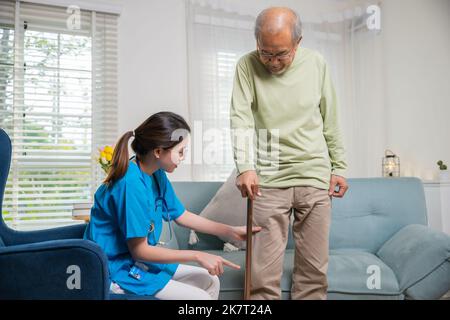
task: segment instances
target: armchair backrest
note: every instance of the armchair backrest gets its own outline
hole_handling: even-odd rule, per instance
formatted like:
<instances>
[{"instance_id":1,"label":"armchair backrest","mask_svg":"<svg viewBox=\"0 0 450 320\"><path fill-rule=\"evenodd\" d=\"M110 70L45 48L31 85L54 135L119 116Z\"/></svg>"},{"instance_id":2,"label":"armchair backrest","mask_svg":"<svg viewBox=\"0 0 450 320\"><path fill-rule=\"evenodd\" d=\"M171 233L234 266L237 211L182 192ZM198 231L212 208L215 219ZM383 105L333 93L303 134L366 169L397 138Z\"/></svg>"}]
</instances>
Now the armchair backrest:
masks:
<instances>
[{"instance_id":1,"label":"armchair backrest","mask_svg":"<svg viewBox=\"0 0 450 320\"><path fill-rule=\"evenodd\" d=\"M12 149L10 138L4 130L0 128L0 246L5 245L14 245L61 239L79 239L83 237L85 226L81 224L44 230L28 231L20 231L9 228L3 219L3 201L6 183L10 169Z\"/></svg>"},{"instance_id":2,"label":"armchair backrest","mask_svg":"<svg viewBox=\"0 0 450 320\"><path fill-rule=\"evenodd\" d=\"M9 228L3 220L3 201L6 183L10 168L12 148L10 139L4 130L0 128L0 248L0 271L0 299L107 299L109 295L109 278L107 258L99 246L90 241L81 239L86 225L77 225L43 230L25 231L20 231ZM79 288L69 287L69 283L78 273Z\"/></svg>"},{"instance_id":3,"label":"armchair backrest","mask_svg":"<svg viewBox=\"0 0 450 320\"><path fill-rule=\"evenodd\" d=\"M12 147L11 146L11 141L9 137L4 130L0 128L0 217L1 215L0 222L0 246L4 245L1 235L3 230L6 226L4 223L3 218L1 214L3 211L3 207L2 207L6 183L8 176L10 168Z\"/></svg>"}]
</instances>

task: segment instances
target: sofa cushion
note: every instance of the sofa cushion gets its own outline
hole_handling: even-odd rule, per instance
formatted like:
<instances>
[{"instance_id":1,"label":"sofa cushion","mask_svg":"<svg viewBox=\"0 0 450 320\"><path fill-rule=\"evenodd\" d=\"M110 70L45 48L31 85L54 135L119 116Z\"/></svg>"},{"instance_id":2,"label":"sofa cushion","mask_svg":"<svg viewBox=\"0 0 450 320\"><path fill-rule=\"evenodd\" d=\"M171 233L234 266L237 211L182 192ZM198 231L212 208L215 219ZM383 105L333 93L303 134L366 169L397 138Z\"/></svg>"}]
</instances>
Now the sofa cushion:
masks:
<instances>
[{"instance_id":1,"label":"sofa cushion","mask_svg":"<svg viewBox=\"0 0 450 320\"><path fill-rule=\"evenodd\" d=\"M344 198L333 198L332 205L332 221L330 231L330 249L352 248L364 250L376 253L382 245L403 227L412 224L427 225L425 198L422 182L416 178L397 178L393 179L379 178L367 178L363 179L348 179L349 189Z\"/></svg>"},{"instance_id":2,"label":"sofa cushion","mask_svg":"<svg viewBox=\"0 0 450 320\"><path fill-rule=\"evenodd\" d=\"M190 230L186 228L173 223L172 225L176 239L176 243L177 249L181 249L200 250L223 250L224 246L224 242L216 236L201 233L197 233L199 240L195 245L189 245ZM288 236L287 249L294 249L294 242L292 234L292 228L289 228Z\"/></svg>"},{"instance_id":3,"label":"sofa cushion","mask_svg":"<svg viewBox=\"0 0 450 320\"><path fill-rule=\"evenodd\" d=\"M241 196L241 194L236 187L236 170L234 170L225 182L219 189L212 199L200 213L199 215L210 220L234 226L245 226L247 223L247 200ZM187 236L186 231L177 230L182 238L190 240L194 233L198 240L186 246L190 249L197 250L215 250L218 246L223 248L223 242L228 242L239 249L245 250L246 245L246 241L241 241L229 239L222 237L218 238L222 241L215 239L215 237L197 232L191 231L191 235ZM294 249L294 243L292 235L292 228L289 228L289 233L288 238L287 249ZM291 220L294 218L292 214Z\"/></svg>"},{"instance_id":4,"label":"sofa cushion","mask_svg":"<svg viewBox=\"0 0 450 320\"><path fill-rule=\"evenodd\" d=\"M190 229L184 227L174 223L173 225L173 229L176 236L177 241L178 249L183 250L223 250L224 244L222 240L215 236L201 233L197 233L199 241L194 245L189 244L190 233Z\"/></svg>"},{"instance_id":5,"label":"sofa cushion","mask_svg":"<svg viewBox=\"0 0 450 320\"><path fill-rule=\"evenodd\" d=\"M406 295L407 299L426 300L434 299L439 299L447 293L450 287L450 261L446 261L426 276L417 282L406 290Z\"/></svg>"},{"instance_id":6,"label":"sofa cushion","mask_svg":"<svg viewBox=\"0 0 450 320\"><path fill-rule=\"evenodd\" d=\"M188 210L198 215L207 205L222 185L222 182L173 182L172 185L178 197L185 207ZM175 223L173 223L173 228L177 241L179 249L189 249L204 250L223 250L224 242L217 237L205 234L197 233L200 240L195 246L189 245L190 230Z\"/></svg>"},{"instance_id":7,"label":"sofa cushion","mask_svg":"<svg viewBox=\"0 0 450 320\"><path fill-rule=\"evenodd\" d=\"M234 169L228 178L204 209L203 209L199 215L210 220L234 226L246 226L246 209L247 203L246 199L241 196L241 194L237 188L235 182L237 174L236 170ZM228 242L240 249L245 249L246 245L246 241L241 241L229 239L222 237L219 238L224 242ZM202 240L199 237L197 244ZM192 247L196 249L196 246Z\"/></svg>"},{"instance_id":8,"label":"sofa cushion","mask_svg":"<svg viewBox=\"0 0 450 320\"><path fill-rule=\"evenodd\" d=\"M346 249L331 250L328 272L328 292L333 294L337 299L337 294L341 294L347 299L349 295L354 295L359 297L368 296L382 296L388 299L400 299L404 296L400 291L397 279L394 273L385 263L372 253L358 250ZM376 281L371 281L379 274L380 283L378 288Z\"/></svg>"},{"instance_id":9,"label":"sofa cushion","mask_svg":"<svg viewBox=\"0 0 450 320\"><path fill-rule=\"evenodd\" d=\"M418 282L421 281L441 266L447 264L450 259L450 237L444 233L433 230L431 228L421 225L410 225L403 228L398 232L381 247L377 254L395 273L398 278L401 290L406 290ZM441 279L442 283L450 283L450 272L446 276ZM431 299L437 298L437 296L433 295L426 298ZM430 282L430 285L435 285L435 282ZM424 282L422 285L427 286ZM437 290L436 294L440 293Z\"/></svg>"},{"instance_id":10,"label":"sofa cushion","mask_svg":"<svg viewBox=\"0 0 450 320\"><path fill-rule=\"evenodd\" d=\"M350 299L355 298L359 299L363 298L372 299L403 299L403 294L399 292L399 288L397 280L392 270L378 258L374 255L368 252L353 250L332 250L330 253L330 259L328 273L329 288L328 289L329 299ZM221 256L241 266L240 270L225 267L225 272L220 276L221 286L221 299L242 299L244 283L245 267L245 251L239 251L230 253L217 250L210 250L209 253ZM283 274L280 285L283 299L289 298L290 294L292 279L292 274L294 263L294 250L288 249L285 254ZM381 284L380 289L369 289L367 282L371 274L366 272L369 266L378 266L380 271L381 278Z\"/></svg>"}]
</instances>

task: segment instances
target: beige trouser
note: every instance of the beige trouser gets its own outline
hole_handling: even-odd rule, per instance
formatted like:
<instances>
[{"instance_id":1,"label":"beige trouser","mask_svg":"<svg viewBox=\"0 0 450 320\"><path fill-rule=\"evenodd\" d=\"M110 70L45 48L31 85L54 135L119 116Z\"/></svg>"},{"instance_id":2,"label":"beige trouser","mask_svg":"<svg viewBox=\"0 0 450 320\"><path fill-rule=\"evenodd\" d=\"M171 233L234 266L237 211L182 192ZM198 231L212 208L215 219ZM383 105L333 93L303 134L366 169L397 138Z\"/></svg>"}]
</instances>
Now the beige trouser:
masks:
<instances>
[{"instance_id":1,"label":"beige trouser","mask_svg":"<svg viewBox=\"0 0 450 320\"><path fill-rule=\"evenodd\" d=\"M251 286L251 299L281 299L280 283L283 270L284 255L287 243L291 212L294 214L293 233L295 244L295 254L291 293L291 299L326 299L327 287L327 276L329 249L329 231L331 216L331 199L328 194L328 190L324 190L311 187L294 187L285 189L260 188L262 195L254 200L253 220L254 225L261 226L262 230L253 237L253 244Z\"/></svg>"}]
</instances>

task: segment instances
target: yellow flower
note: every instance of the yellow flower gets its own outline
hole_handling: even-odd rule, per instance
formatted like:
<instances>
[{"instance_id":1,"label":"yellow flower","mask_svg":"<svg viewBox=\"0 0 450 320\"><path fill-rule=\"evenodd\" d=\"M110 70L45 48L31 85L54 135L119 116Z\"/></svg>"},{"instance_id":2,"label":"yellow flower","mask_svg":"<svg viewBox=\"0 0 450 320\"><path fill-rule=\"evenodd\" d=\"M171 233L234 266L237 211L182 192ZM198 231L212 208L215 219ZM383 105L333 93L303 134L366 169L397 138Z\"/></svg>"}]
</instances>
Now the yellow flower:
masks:
<instances>
[{"instance_id":1,"label":"yellow flower","mask_svg":"<svg viewBox=\"0 0 450 320\"><path fill-rule=\"evenodd\" d=\"M109 146L104 146L106 147L100 148L98 150L98 157L96 158L101 167L101 168L107 175L112 163L113 154L114 150L113 147Z\"/></svg>"},{"instance_id":2,"label":"yellow flower","mask_svg":"<svg viewBox=\"0 0 450 320\"><path fill-rule=\"evenodd\" d=\"M114 150L111 146L105 146L104 151L106 153L108 153L112 155Z\"/></svg>"}]
</instances>

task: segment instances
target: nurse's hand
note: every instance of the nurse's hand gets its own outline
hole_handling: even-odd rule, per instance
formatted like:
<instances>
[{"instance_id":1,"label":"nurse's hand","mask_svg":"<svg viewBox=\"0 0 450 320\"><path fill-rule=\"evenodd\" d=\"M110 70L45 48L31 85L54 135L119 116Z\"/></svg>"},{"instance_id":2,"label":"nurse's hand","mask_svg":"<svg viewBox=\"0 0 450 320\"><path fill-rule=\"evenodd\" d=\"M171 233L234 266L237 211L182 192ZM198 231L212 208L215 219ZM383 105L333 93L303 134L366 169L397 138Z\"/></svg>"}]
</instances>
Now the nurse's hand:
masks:
<instances>
[{"instance_id":1,"label":"nurse's hand","mask_svg":"<svg viewBox=\"0 0 450 320\"><path fill-rule=\"evenodd\" d=\"M233 240L240 241L244 241L246 240L247 232L247 227L245 226L230 226L228 237ZM252 232L253 234L261 231L262 227L257 226L253 226L252 228Z\"/></svg>"},{"instance_id":2,"label":"nurse's hand","mask_svg":"<svg viewBox=\"0 0 450 320\"><path fill-rule=\"evenodd\" d=\"M195 254L196 262L201 266L208 270L209 274L214 275L219 275L223 274L224 270L224 265L228 266L235 269L240 269L240 266L233 263L219 256L200 251L196 251Z\"/></svg>"}]
</instances>

